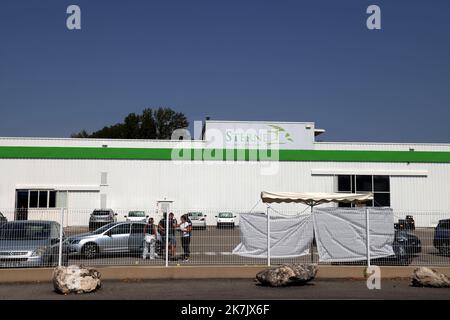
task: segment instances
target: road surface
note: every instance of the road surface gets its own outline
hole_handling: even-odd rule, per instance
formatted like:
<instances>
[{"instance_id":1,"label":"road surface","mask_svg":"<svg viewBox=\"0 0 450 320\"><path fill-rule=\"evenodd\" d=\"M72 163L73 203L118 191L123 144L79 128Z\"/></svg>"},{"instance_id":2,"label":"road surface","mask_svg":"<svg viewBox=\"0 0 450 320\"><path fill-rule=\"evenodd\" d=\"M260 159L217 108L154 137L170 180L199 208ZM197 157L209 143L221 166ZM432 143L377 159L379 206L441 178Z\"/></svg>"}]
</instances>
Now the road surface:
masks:
<instances>
[{"instance_id":1,"label":"road surface","mask_svg":"<svg viewBox=\"0 0 450 320\"><path fill-rule=\"evenodd\" d=\"M29 300L50 299L61 300L76 299L101 300L105 299L124 300L132 299L147 300L232 300L249 299L253 300L278 299L406 299L450 299L450 289L440 288L421 288L411 287L408 280L382 280L381 290L368 290L364 280L322 280L318 279L307 285L281 288L275 288L258 286L251 280L234 279L220 280L200 280L183 280L105 281L101 289L95 293L80 295L60 295L54 292L52 283L12 284L0 284L0 299L25 299Z\"/></svg>"}]
</instances>

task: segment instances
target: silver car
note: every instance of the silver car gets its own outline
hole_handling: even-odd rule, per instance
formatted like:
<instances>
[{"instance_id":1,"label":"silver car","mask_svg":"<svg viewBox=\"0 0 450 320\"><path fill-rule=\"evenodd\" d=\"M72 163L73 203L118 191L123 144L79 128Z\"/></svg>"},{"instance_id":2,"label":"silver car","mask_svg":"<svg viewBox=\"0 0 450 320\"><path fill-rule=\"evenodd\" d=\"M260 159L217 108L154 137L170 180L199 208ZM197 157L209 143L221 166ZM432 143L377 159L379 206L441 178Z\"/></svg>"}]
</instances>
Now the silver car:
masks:
<instances>
[{"instance_id":1,"label":"silver car","mask_svg":"<svg viewBox=\"0 0 450 320\"><path fill-rule=\"evenodd\" d=\"M205 215L201 212L188 212L188 216L191 221L192 227L193 228L207 229L206 219L206 215Z\"/></svg>"},{"instance_id":2,"label":"silver car","mask_svg":"<svg viewBox=\"0 0 450 320\"><path fill-rule=\"evenodd\" d=\"M69 251L70 255L80 255L86 258L91 259L97 257L102 254L118 254L116 253L127 254L132 253L137 254L141 254L143 250L145 222L115 222L101 227L90 233L75 235L68 238Z\"/></svg>"},{"instance_id":3,"label":"silver car","mask_svg":"<svg viewBox=\"0 0 450 320\"><path fill-rule=\"evenodd\" d=\"M57 265L59 256L59 247L60 227L59 223L52 221L13 221L4 223L0 227L0 267L8 267L12 268L25 267L48 267ZM63 250L62 263L66 266L68 261L67 252L67 246L63 242Z\"/></svg>"},{"instance_id":4,"label":"silver car","mask_svg":"<svg viewBox=\"0 0 450 320\"><path fill-rule=\"evenodd\" d=\"M96 209L91 213L89 221L89 231L92 231L100 227L108 224L113 222L117 222L117 214L111 209Z\"/></svg>"}]
</instances>

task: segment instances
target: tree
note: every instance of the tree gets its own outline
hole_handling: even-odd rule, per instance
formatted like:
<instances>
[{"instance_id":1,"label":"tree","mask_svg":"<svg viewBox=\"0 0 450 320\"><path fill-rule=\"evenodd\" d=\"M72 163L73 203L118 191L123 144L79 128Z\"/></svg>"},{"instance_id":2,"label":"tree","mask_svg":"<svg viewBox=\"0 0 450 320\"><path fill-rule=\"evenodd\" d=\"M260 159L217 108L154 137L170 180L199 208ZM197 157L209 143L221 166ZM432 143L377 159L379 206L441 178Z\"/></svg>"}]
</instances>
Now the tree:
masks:
<instances>
[{"instance_id":1,"label":"tree","mask_svg":"<svg viewBox=\"0 0 450 320\"><path fill-rule=\"evenodd\" d=\"M85 130L70 136L74 138L100 138L123 139L170 139L173 131L182 128L187 128L189 124L186 117L183 113L176 112L170 108L159 108L155 110L148 108L143 110L142 114L129 113L125 118L123 122L115 124L110 126L106 126L101 129L90 134Z\"/></svg>"}]
</instances>

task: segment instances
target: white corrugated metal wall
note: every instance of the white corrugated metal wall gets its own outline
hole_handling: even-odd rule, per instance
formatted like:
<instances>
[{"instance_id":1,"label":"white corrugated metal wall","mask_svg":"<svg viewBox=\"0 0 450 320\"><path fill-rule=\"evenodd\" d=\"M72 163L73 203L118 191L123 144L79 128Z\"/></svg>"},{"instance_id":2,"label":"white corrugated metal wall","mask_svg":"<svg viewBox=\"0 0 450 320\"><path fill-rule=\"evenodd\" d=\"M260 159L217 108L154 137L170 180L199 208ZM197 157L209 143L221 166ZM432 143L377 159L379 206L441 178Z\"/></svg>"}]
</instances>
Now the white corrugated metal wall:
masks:
<instances>
[{"instance_id":1,"label":"white corrugated metal wall","mask_svg":"<svg viewBox=\"0 0 450 320\"><path fill-rule=\"evenodd\" d=\"M450 213L450 164L386 163L291 162L278 162L279 170L276 175L261 175L261 169L268 164L254 162L225 164L214 162L194 162L182 165L167 161L117 160L47 160L1 159L0 174L0 208L13 208L15 204L15 191L18 185L24 185L39 188L39 186L53 186L62 190L66 186L74 191L81 192L82 196L69 196L68 203L69 208L84 209L91 210L100 206L100 194L107 194L107 206L114 209L129 209L144 208L154 212L156 201L166 198L174 201L173 207L181 210L196 209L208 211L220 210L243 211L249 210L259 201L259 195L262 190L275 191L305 191L336 192L333 172L348 170L356 174L360 172L378 174L388 171L411 172L426 172L426 176L395 175L391 177L391 205L396 213L432 212ZM108 180L107 185L101 186L101 172L108 172ZM289 205L283 209L300 211L304 209ZM328 174L313 175L314 170L324 170ZM419 224L434 224L436 219L425 220ZM207 223L215 223L214 215L209 214ZM264 204L259 204L254 210L264 210ZM98 190L83 190L91 187Z\"/></svg>"}]
</instances>

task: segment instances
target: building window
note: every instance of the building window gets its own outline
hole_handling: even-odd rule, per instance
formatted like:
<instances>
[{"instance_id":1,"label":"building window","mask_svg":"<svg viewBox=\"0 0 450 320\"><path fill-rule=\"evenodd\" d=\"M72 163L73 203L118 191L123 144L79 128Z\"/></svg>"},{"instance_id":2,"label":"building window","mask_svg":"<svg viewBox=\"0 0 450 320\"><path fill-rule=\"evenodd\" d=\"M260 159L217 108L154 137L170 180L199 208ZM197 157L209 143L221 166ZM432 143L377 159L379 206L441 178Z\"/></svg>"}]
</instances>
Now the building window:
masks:
<instances>
[{"instance_id":1,"label":"building window","mask_svg":"<svg viewBox=\"0 0 450 320\"><path fill-rule=\"evenodd\" d=\"M20 207L24 206L24 207L40 209L51 208L55 208L57 200L57 192L53 190L21 190L17 192L18 202L20 197L21 199L25 199L25 202L21 201Z\"/></svg>"},{"instance_id":2,"label":"building window","mask_svg":"<svg viewBox=\"0 0 450 320\"><path fill-rule=\"evenodd\" d=\"M39 191L30 191L29 194L29 208L37 208L38 206Z\"/></svg>"},{"instance_id":3,"label":"building window","mask_svg":"<svg viewBox=\"0 0 450 320\"><path fill-rule=\"evenodd\" d=\"M55 208L56 206L56 191L49 191L49 202L48 207L51 208Z\"/></svg>"},{"instance_id":4,"label":"building window","mask_svg":"<svg viewBox=\"0 0 450 320\"><path fill-rule=\"evenodd\" d=\"M366 206L381 207L390 207L390 176L373 175L337 175L337 192L362 193L372 192L374 195L374 200L367 201L364 205ZM339 207L348 207L355 206L354 204L339 203Z\"/></svg>"}]
</instances>

